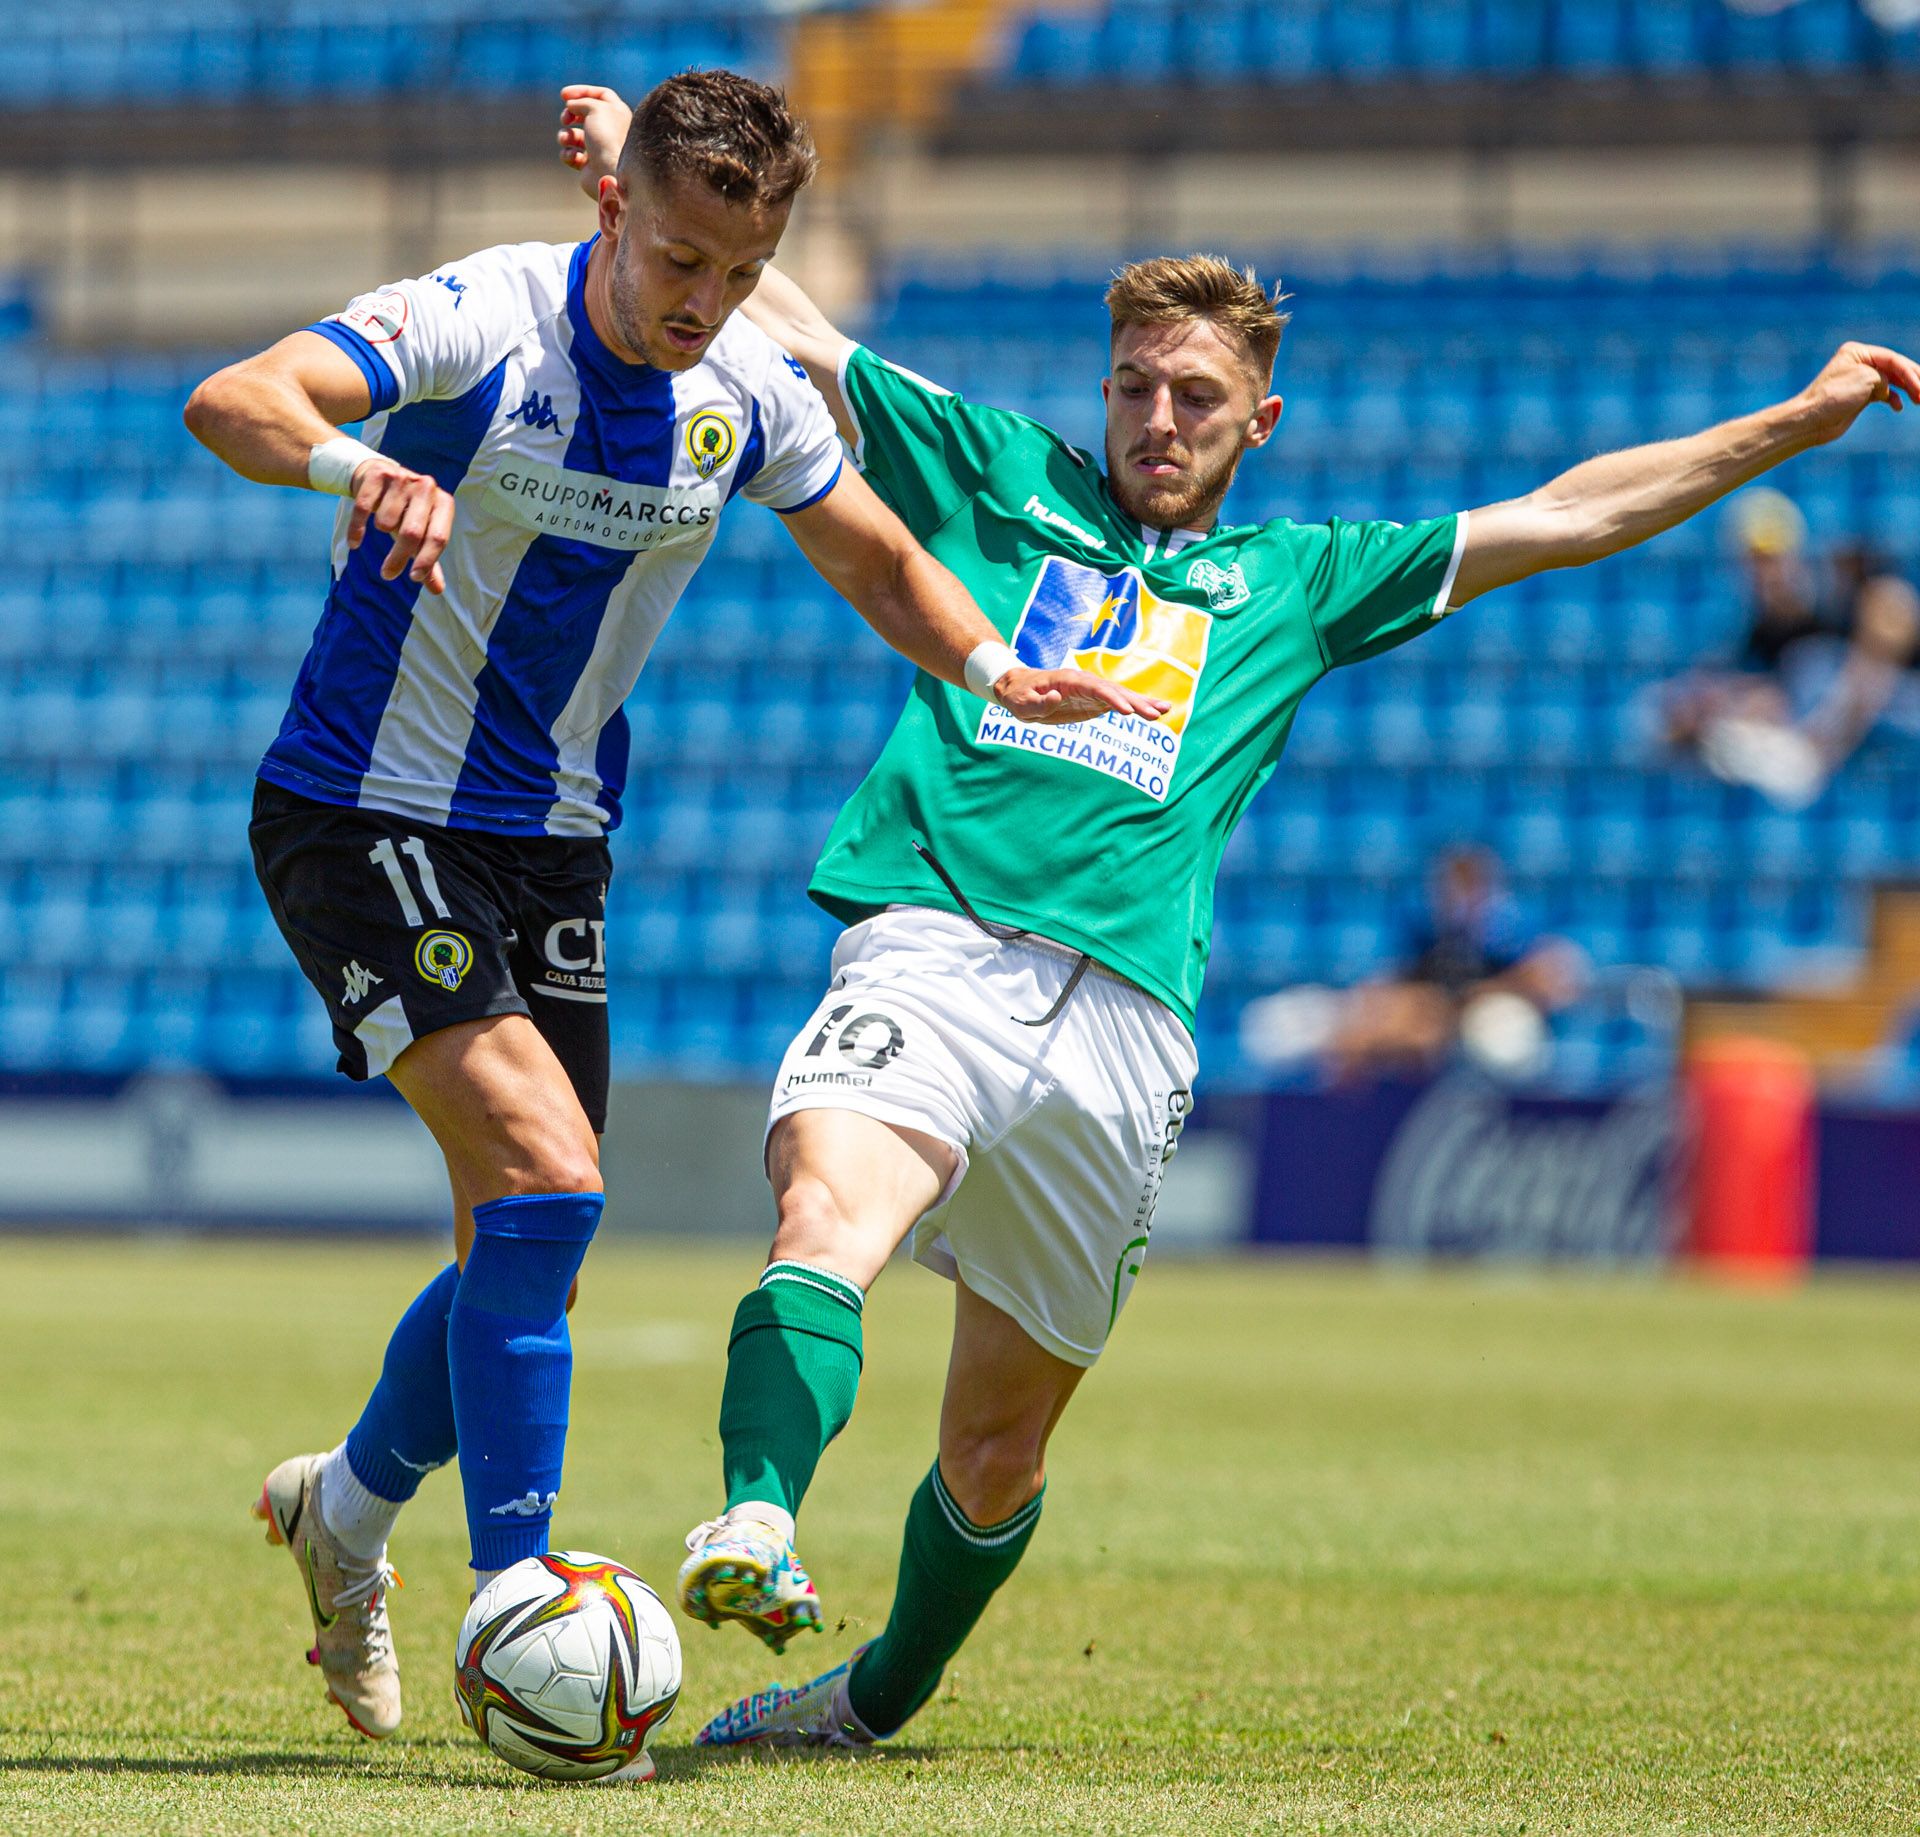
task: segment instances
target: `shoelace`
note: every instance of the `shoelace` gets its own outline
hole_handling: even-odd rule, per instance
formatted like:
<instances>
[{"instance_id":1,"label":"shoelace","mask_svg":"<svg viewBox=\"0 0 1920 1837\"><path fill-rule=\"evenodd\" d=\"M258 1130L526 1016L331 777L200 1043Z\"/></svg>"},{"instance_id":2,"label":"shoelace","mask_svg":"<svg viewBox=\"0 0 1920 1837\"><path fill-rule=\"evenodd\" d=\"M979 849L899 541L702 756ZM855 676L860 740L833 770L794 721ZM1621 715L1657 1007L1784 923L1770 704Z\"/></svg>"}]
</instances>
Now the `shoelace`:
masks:
<instances>
[{"instance_id":1,"label":"shoelace","mask_svg":"<svg viewBox=\"0 0 1920 1837\"><path fill-rule=\"evenodd\" d=\"M690 1553L698 1551L712 1537L719 1534L735 1532L742 1523L764 1523L759 1520L738 1520L725 1515L702 1523L689 1532L685 1540L685 1547ZM765 1525L767 1532L777 1535L776 1527Z\"/></svg>"},{"instance_id":2,"label":"shoelace","mask_svg":"<svg viewBox=\"0 0 1920 1837\"><path fill-rule=\"evenodd\" d=\"M698 1524L686 1535L685 1548L691 1553L697 1551L712 1537L728 1527L729 1522L724 1516Z\"/></svg>"},{"instance_id":3,"label":"shoelace","mask_svg":"<svg viewBox=\"0 0 1920 1837\"><path fill-rule=\"evenodd\" d=\"M370 1663L378 1665L391 1659L393 1650L390 1621L386 1609L386 1595L389 1587L404 1587L404 1582L397 1570L382 1557L374 1562L364 1575L352 1581L334 1596L334 1605L339 1608L357 1608L364 1632L363 1641ZM343 1575L352 1573L342 1564Z\"/></svg>"}]
</instances>

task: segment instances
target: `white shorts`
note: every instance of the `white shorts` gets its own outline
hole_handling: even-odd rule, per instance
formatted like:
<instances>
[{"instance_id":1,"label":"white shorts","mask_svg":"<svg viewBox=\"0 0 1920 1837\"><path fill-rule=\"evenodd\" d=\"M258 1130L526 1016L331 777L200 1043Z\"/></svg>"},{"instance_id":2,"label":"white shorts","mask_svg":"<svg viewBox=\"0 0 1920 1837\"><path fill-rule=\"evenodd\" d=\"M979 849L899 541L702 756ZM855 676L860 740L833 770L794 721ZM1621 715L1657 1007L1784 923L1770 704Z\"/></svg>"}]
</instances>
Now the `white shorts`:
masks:
<instances>
[{"instance_id":1,"label":"white shorts","mask_svg":"<svg viewBox=\"0 0 1920 1837\"><path fill-rule=\"evenodd\" d=\"M900 908L848 929L835 947L831 989L785 1055L775 1084L768 1126L807 1108L849 1110L944 1140L959 1154L956 1174L914 1231L914 1259L966 1285L1014 1318L1042 1347L1068 1362L1087 1367L1098 1358L1141 1269L1163 1172L1190 1107L1197 1054L1185 1025L1162 1002L1096 968L1085 974L1059 1014L1043 1027L1020 1024L1052 1009L1073 971L1077 953L1045 942L997 942L963 917L923 908Z\"/></svg>"}]
</instances>

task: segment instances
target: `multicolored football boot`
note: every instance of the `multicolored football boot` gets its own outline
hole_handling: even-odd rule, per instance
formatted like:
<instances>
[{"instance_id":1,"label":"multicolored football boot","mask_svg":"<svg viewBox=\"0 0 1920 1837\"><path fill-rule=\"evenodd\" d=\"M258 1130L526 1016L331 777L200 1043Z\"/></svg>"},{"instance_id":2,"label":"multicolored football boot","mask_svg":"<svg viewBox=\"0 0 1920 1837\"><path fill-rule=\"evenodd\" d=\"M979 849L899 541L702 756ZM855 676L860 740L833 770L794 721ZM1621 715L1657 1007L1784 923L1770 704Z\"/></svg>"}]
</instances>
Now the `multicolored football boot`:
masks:
<instances>
[{"instance_id":1,"label":"multicolored football boot","mask_svg":"<svg viewBox=\"0 0 1920 1837\"><path fill-rule=\"evenodd\" d=\"M291 1457L271 1471L250 1511L267 1525L267 1542L288 1547L299 1570L316 1637L306 1660L321 1669L328 1693L358 1732L374 1740L384 1739L399 1727L402 1717L399 1673L386 1606L388 1585L400 1586L400 1577L383 1558L368 1562L355 1557L336 1542L324 1524L319 1506L321 1454Z\"/></svg>"},{"instance_id":2,"label":"multicolored football boot","mask_svg":"<svg viewBox=\"0 0 1920 1837\"><path fill-rule=\"evenodd\" d=\"M727 1619L742 1622L778 1656L800 1630L820 1631L821 1607L813 1582L797 1557L791 1536L780 1527L750 1515L750 1507L738 1507L720 1518L697 1525L685 1540L689 1555L677 1576L679 1604L690 1617L717 1628Z\"/></svg>"},{"instance_id":3,"label":"multicolored football boot","mask_svg":"<svg viewBox=\"0 0 1920 1837\"><path fill-rule=\"evenodd\" d=\"M774 1685L737 1701L706 1724L696 1735L695 1746L767 1746L864 1750L872 1747L876 1739L852 1712L847 1692L851 1668L867 1648L864 1643L843 1663L806 1684L795 1687Z\"/></svg>"}]
</instances>

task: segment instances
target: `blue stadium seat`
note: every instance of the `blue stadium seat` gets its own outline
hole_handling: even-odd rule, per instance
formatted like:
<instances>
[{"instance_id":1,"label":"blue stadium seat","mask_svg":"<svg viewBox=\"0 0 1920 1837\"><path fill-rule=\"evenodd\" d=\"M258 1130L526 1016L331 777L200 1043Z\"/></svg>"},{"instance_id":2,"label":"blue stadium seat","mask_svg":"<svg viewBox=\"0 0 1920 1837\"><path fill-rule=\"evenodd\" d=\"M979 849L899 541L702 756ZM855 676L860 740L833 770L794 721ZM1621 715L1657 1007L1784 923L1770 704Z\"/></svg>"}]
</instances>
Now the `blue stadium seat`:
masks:
<instances>
[{"instance_id":1,"label":"blue stadium seat","mask_svg":"<svg viewBox=\"0 0 1920 1837\"><path fill-rule=\"evenodd\" d=\"M177 427L181 365L7 349L0 402L51 400L104 458L90 471L38 450L0 476L17 516L16 564L0 594L0 1051L0 1068L105 1070L194 1061L233 1075L320 1074L332 1062L324 1024L253 887L245 837L249 779L320 605L328 506L229 482ZM1784 815L1660 758L1652 697L1658 680L1737 641L1744 608L1710 520L1596 569L1489 596L1434 635L1314 689L1281 770L1228 855L1208 1038L1234 1061L1232 1006L1282 981L1368 974L1392 951L1430 849L1464 838L1491 841L1543 916L1614 958L1652 957L1695 986L1800 976L1859 941L1865 877L1920 873L1920 798L1900 734L1878 740L1809 813ZM1799 262L1734 250L1625 262L1585 251L1498 268L1394 257L1311 260L1291 281L1309 310L1282 358L1289 407L1275 458L1250 462L1228 515L1420 514L1515 494L1582 452L1705 419L1793 385L1870 300L1876 324L1920 324L1920 282L1904 257ZM734 516L686 608L667 630L629 713L641 758L618 835L616 1052L624 1069L741 1076L762 1072L818 992L835 927L801 896L812 852L891 723L907 674L805 570L772 516ZM1097 400L1062 351L1099 359L1094 274L1012 260L989 276L898 275L884 288L873 340L993 399L1097 424ZM1293 56L1355 82L1384 55L1425 73L1523 38L1520 10L1478 0L1424 16L1380 6L1333 23L1326 7L1138 8L1087 30L1120 33L1141 61L1222 80L1239 45L1256 64L1292 34ZM1920 477L1904 427L1886 424L1783 475L1823 542L1858 530L1920 549ZM1622 0L1581 28L1645 67L1677 68L1682 33L1728 48L1710 12L1662 0ZM1568 1035L1566 1065L1600 1082L1648 1064L1646 1041L1594 1020Z\"/></svg>"}]
</instances>

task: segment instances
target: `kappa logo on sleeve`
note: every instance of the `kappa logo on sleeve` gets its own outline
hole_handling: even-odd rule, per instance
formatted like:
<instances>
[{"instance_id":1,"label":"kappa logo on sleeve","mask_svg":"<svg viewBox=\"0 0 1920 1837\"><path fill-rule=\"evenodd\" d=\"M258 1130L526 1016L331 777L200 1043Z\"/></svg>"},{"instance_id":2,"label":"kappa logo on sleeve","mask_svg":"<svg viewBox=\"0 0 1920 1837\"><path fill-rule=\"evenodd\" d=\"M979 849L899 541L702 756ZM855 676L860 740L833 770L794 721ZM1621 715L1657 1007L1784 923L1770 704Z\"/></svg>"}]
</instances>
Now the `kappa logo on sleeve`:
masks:
<instances>
[{"instance_id":1,"label":"kappa logo on sleeve","mask_svg":"<svg viewBox=\"0 0 1920 1837\"><path fill-rule=\"evenodd\" d=\"M376 345L395 342L408 325L410 306L406 293L393 289L362 297L335 317L336 321L357 333L368 342Z\"/></svg>"},{"instance_id":2,"label":"kappa logo on sleeve","mask_svg":"<svg viewBox=\"0 0 1920 1837\"><path fill-rule=\"evenodd\" d=\"M1213 616L1205 610L1159 598L1145 587L1140 571L1129 567L1111 574L1052 555L1043 566L1011 642L1022 663L1038 669L1078 668L1106 677L1135 692L1161 697L1173 705L1160 722L1146 722L1114 713L1071 726L1039 726L1018 721L989 705L977 728L977 741L1048 754L1133 785L1157 802L1165 802L1206 663Z\"/></svg>"}]
</instances>

